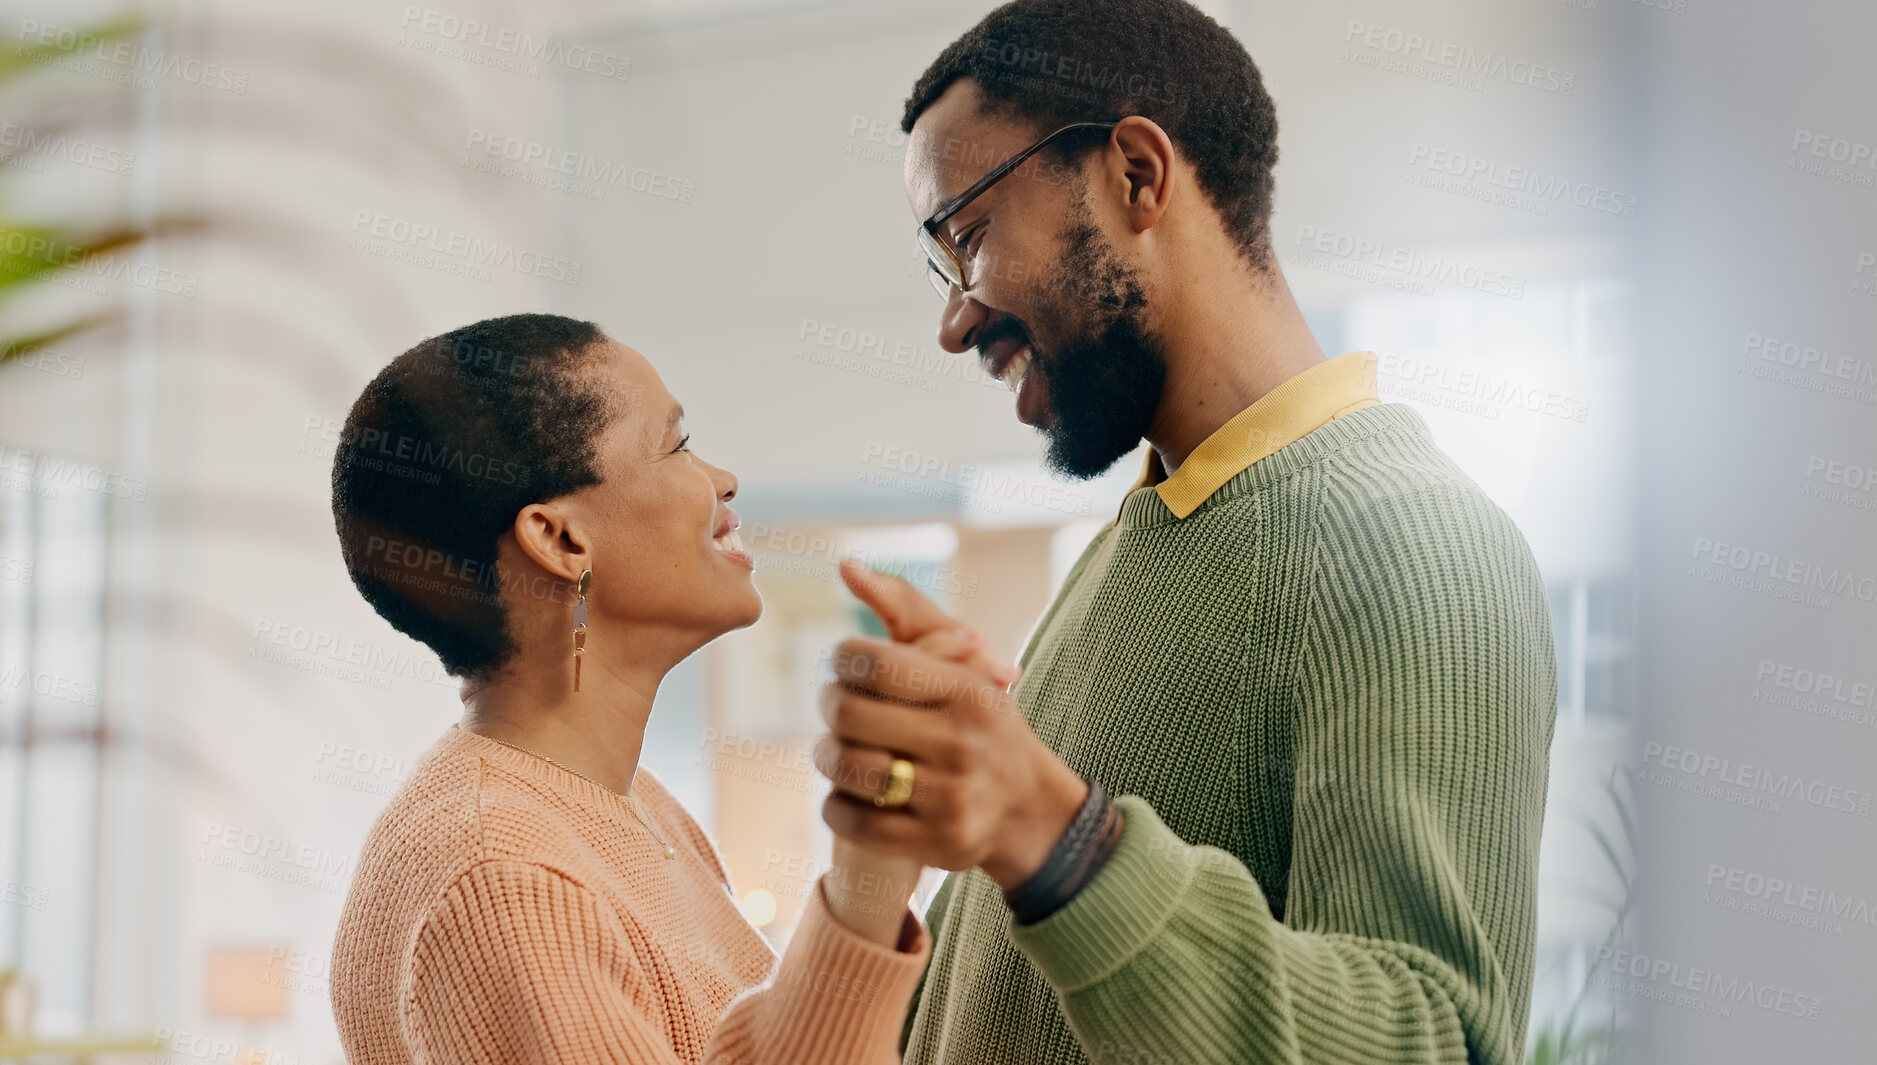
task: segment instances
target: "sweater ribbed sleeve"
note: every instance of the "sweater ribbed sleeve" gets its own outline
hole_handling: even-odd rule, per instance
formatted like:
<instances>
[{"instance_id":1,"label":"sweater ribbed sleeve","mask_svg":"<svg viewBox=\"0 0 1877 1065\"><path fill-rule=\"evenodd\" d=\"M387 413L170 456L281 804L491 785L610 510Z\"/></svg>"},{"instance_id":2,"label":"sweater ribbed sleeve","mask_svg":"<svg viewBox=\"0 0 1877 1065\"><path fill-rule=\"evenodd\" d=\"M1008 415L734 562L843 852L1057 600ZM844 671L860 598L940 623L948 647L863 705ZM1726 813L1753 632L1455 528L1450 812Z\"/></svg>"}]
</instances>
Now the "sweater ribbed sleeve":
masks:
<instances>
[{"instance_id":1,"label":"sweater ribbed sleeve","mask_svg":"<svg viewBox=\"0 0 1877 1065\"><path fill-rule=\"evenodd\" d=\"M1122 796L1127 829L1109 865L1067 907L1034 926L1009 926L1009 936L1054 988L1070 1029L1092 1061L1295 1063L1514 1063L1521 1060L1535 924L1536 863L1557 674L1543 585L1508 518L1491 506L1433 485L1411 494L1366 493L1325 502L1293 698L1295 771L1291 809L1291 864L1281 920L1247 867L1223 849L1186 844L1139 796Z\"/></svg>"},{"instance_id":2,"label":"sweater ribbed sleeve","mask_svg":"<svg viewBox=\"0 0 1877 1065\"><path fill-rule=\"evenodd\" d=\"M635 961L634 942L623 922L589 890L554 868L520 860L490 860L467 868L444 892L419 930L403 994L405 1042L419 1065L514 1065L676 1065L693 1059L673 1047L704 1043L703 1033L669 1032L665 990L652 985ZM930 939L915 922L908 951L894 951L859 937L831 917L819 884L771 981L738 996L706 1042L700 1060L715 1065L876 1065L899 1061L897 1039L906 1004L929 956Z\"/></svg>"}]
</instances>

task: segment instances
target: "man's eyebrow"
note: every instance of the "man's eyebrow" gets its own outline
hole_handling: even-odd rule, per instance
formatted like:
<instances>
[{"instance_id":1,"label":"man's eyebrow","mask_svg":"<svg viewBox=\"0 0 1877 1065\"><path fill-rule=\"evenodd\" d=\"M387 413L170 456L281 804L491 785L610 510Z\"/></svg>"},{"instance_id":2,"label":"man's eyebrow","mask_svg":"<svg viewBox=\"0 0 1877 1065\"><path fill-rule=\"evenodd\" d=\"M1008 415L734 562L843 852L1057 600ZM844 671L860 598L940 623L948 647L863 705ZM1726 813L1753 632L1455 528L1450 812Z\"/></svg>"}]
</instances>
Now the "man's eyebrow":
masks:
<instances>
[{"instance_id":1,"label":"man's eyebrow","mask_svg":"<svg viewBox=\"0 0 1877 1065\"><path fill-rule=\"evenodd\" d=\"M974 211L980 211L985 197L981 195L953 214L941 225L940 229L949 229L955 234L959 233L962 229L968 216L972 216Z\"/></svg>"},{"instance_id":2,"label":"man's eyebrow","mask_svg":"<svg viewBox=\"0 0 1877 1065\"><path fill-rule=\"evenodd\" d=\"M983 212L984 202L994 189L986 192L973 200L951 216L938 227L942 231L949 230L951 239L955 242L968 225L981 219ZM949 203L951 198L949 197L940 204Z\"/></svg>"}]
</instances>

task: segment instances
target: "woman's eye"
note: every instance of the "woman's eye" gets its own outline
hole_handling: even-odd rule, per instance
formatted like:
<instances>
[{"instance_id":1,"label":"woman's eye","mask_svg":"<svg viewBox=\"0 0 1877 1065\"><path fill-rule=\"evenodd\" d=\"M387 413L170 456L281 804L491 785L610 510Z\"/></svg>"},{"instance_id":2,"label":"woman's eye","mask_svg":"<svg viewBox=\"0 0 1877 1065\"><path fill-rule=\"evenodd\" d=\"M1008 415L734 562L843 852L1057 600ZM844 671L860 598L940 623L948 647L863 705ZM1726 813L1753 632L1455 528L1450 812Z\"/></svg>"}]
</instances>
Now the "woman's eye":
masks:
<instances>
[{"instance_id":1,"label":"woman's eye","mask_svg":"<svg viewBox=\"0 0 1877 1065\"><path fill-rule=\"evenodd\" d=\"M966 234L958 249L961 255L969 254L977 244L985 226L977 226Z\"/></svg>"},{"instance_id":2,"label":"woman's eye","mask_svg":"<svg viewBox=\"0 0 1877 1065\"><path fill-rule=\"evenodd\" d=\"M673 454L687 450L690 437L687 433L680 441L676 448L673 449Z\"/></svg>"}]
</instances>

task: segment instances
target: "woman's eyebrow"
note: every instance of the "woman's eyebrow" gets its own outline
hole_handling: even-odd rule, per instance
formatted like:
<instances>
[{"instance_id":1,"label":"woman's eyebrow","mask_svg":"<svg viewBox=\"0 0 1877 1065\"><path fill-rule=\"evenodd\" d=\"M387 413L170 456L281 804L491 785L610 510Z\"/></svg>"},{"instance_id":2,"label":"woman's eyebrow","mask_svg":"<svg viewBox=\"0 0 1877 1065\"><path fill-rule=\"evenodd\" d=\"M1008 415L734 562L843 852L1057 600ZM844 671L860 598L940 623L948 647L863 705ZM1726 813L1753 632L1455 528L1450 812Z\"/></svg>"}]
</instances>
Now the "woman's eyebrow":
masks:
<instances>
[{"instance_id":1,"label":"woman's eyebrow","mask_svg":"<svg viewBox=\"0 0 1877 1065\"><path fill-rule=\"evenodd\" d=\"M660 428L656 430L640 429L641 432L651 432L655 434L645 438L645 445L661 454L666 448L666 441L678 433L684 414L683 405L675 405Z\"/></svg>"}]
</instances>

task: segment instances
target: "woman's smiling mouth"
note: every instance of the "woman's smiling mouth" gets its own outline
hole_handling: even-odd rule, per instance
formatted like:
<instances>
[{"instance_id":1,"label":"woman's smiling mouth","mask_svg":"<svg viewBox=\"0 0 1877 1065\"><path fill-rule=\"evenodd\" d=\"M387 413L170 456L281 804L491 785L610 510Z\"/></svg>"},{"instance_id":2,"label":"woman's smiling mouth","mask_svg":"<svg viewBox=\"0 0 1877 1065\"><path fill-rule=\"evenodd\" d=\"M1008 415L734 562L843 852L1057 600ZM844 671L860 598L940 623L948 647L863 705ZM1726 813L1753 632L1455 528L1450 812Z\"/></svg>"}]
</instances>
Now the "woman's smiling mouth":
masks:
<instances>
[{"instance_id":1,"label":"woman's smiling mouth","mask_svg":"<svg viewBox=\"0 0 1877 1065\"><path fill-rule=\"evenodd\" d=\"M740 521L733 512L719 527L712 539L714 549L723 554L754 569L754 559L745 550L739 534Z\"/></svg>"}]
</instances>

